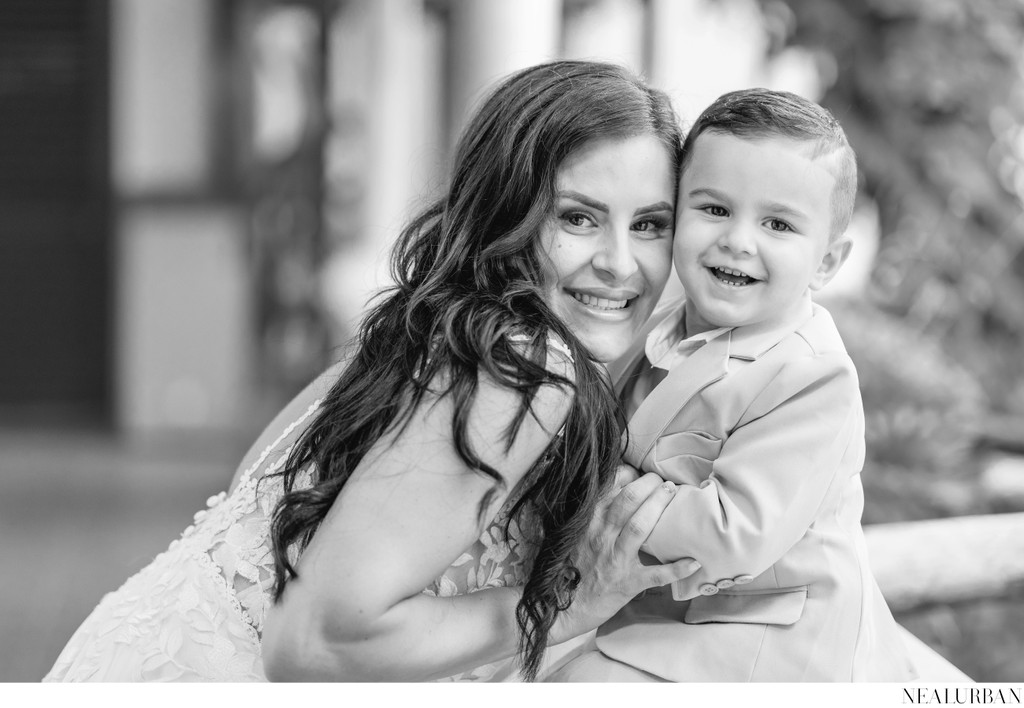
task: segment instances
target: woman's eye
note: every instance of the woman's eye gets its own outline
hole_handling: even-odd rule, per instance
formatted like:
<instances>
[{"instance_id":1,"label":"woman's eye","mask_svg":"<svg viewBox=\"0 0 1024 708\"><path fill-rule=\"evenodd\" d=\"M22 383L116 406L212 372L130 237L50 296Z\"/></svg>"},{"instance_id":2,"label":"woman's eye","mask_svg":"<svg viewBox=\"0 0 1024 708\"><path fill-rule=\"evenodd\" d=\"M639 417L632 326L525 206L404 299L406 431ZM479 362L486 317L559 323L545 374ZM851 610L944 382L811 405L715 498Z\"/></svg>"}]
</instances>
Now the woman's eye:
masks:
<instances>
[{"instance_id":1,"label":"woman's eye","mask_svg":"<svg viewBox=\"0 0 1024 708\"><path fill-rule=\"evenodd\" d=\"M724 217L728 216L728 210L722 206L716 205L708 205L703 207L702 206L702 210L714 217Z\"/></svg>"},{"instance_id":2,"label":"woman's eye","mask_svg":"<svg viewBox=\"0 0 1024 708\"><path fill-rule=\"evenodd\" d=\"M781 219L774 218L768 220L768 226L770 230L778 232L788 232L793 230L789 224Z\"/></svg>"},{"instance_id":3,"label":"woman's eye","mask_svg":"<svg viewBox=\"0 0 1024 708\"><path fill-rule=\"evenodd\" d=\"M563 215L562 218L567 224L573 227L580 228L586 227L592 223L592 221L588 215L580 212L571 212Z\"/></svg>"},{"instance_id":4,"label":"woman's eye","mask_svg":"<svg viewBox=\"0 0 1024 708\"><path fill-rule=\"evenodd\" d=\"M634 231L643 232L650 232L661 231L669 227L671 223L668 219L656 219L652 218L650 219L646 219L634 223L633 228Z\"/></svg>"}]
</instances>

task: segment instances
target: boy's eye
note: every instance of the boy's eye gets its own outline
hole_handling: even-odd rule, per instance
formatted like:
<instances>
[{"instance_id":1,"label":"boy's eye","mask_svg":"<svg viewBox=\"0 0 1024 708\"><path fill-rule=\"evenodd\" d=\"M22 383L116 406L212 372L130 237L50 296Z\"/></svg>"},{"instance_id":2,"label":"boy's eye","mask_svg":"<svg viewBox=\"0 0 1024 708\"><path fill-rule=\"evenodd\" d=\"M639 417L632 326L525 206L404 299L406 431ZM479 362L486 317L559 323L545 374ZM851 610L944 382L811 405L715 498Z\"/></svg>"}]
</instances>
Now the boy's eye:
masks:
<instances>
[{"instance_id":1,"label":"boy's eye","mask_svg":"<svg viewBox=\"0 0 1024 708\"><path fill-rule=\"evenodd\" d=\"M792 227L786 222L780 219L775 218L768 220L768 226L772 231L783 232L793 231Z\"/></svg>"},{"instance_id":2,"label":"boy's eye","mask_svg":"<svg viewBox=\"0 0 1024 708\"><path fill-rule=\"evenodd\" d=\"M705 212L712 216L717 217L724 217L728 216L728 210L720 205L708 205L702 208Z\"/></svg>"}]
</instances>

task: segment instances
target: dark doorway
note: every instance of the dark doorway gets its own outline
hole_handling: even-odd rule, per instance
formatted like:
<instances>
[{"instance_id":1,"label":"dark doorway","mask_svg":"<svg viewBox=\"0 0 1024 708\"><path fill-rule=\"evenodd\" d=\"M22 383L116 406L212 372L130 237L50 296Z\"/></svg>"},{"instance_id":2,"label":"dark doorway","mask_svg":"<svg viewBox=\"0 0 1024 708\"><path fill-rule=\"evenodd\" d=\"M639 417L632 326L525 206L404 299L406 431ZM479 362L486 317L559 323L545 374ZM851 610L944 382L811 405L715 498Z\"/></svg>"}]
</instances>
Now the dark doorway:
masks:
<instances>
[{"instance_id":1,"label":"dark doorway","mask_svg":"<svg viewBox=\"0 0 1024 708\"><path fill-rule=\"evenodd\" d=\"M109 44L108 9L106 0L4 0L0 5L0 418L5 422L106 422L111 408L111 267L109 134Z\"/></svg>"}]
</instances>

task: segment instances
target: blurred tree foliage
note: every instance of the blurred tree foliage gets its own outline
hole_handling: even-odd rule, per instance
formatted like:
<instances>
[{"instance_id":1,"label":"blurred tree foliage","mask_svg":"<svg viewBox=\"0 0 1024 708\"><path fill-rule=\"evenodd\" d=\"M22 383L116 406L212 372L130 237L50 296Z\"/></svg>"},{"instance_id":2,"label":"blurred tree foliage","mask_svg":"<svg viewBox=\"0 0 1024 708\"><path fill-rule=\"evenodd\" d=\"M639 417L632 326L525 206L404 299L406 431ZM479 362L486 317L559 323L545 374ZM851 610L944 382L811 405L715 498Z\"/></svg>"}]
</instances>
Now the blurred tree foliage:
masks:
<instances>
[{"instance_id":1,"label":"blurred tree foliage","mask_svg":"<svg viewBox=\"0 0 1024 708\"><path fill-rule=\"evenodd\" d=\"M867 445L864 478L866 499L864 523L918 519L986 512L979 489L974 427L988 406L987 398L974 376L948 357L939 343L907 328L902 319L866 302L849 300L827 302L858 370L864 402Z\"/></svg>"},{"instance_id":2,"label":"blurred tree foliage","mask_svg":"<svg viewBox=\"0 0 1024 708\"><path fill-rule=\"evenodd\" d=\"M1024 55L1024 1L1011 0L761 0L776 52L794 44L813 52L828 87L822 101L841 120L858 155L862 173L862 191L879 205L882 239L869 295L872 302L894 315L919 336L937 341L948 356L970 370L983 384L994 411L1024 414L1024 223L1020 199L1024 192L1024 93L1021 62ZM917 354L913 346L892 353L912 360Z\"/></svg>"}]
</instances>

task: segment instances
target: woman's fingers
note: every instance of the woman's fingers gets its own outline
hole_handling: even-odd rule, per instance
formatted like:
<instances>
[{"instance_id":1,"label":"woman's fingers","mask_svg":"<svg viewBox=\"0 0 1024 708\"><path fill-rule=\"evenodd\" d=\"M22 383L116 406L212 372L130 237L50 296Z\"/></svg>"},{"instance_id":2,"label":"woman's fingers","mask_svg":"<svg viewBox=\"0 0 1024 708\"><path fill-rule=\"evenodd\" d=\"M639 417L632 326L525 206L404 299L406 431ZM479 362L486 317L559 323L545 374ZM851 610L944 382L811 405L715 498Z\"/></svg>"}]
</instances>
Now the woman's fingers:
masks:
<instances>
[{"instance_id":1,"label":"woman's fingers","mask_svg":"<svg viewBox=\"0 0 1024 708\"><path fill-rule=\"evenodd\" d=\"M649 537L667 507L674 497L676 485L669 481L664 481L651 491L636 509L624 526L617 542L617 549L622 553L633 557L639 554L641 546ZM690 576L703 566L693 558L683 558L672 562L646 566L638 579L642 585L641 590L663 586Z\"/></svg>"},{"instance_id":2,"label":"woman's fingers","mask_svg":"<svg viewBox=\"0 0 1024 708\"><path fill-rule=\"evenodd\" d=\"M598 503L597 513L596 516L606 520L610 508L624 488L639 478L639 474L635 468L628 464L624 463L620 463L615 472L615 478L612 487ZM620 500L617 505L615 515L618 516L620 521L624 518L621 510L624 500Z\"/></svg>"},{"instance_id":3,"label":"woman's fingers","mask_svg":"<svg viewBox=\"0 0 1024 708\"><path fill-rule=\"evenodd\" d=\"M653 473L648 473L625 485L608 505L605 515L607 522L620 529L626 527L634 515L645 503L650 496L663 484L663 480L657 475Z\"/></svg>"},{"instance_id":4,"label":"woman's fingers","mask_svg":"<svg viewBox=\"0 0 1024 708\"><path fill-rule=\"evenodd\" d=\"M628 464L624 463L620 463L616 471L614 485L614 491L617 493L625 486L639 478L639 473L635 468Z\"/></svg>"},{"instance_id":5,"label":"woman's fingers","mask_svg":"<svg viewBox=\"0 0 1024 708\"><path fill-rule=\"evenodd\" d=\"M649 473L627 482L620 492L609 501L602 501L592 522L586 539L578 546L575 561L582 575L571 606L558 615L551 636L557 642L590 630L606 621L639 593L651 587L662 586L689 576L701 568L698 563L688 558L669 563L647 566L641 561L639 550L673 497L675 485L663 481L658 475ZM626 479L637 473L619 468L616 479Z\"/></svg>"},{"instance_id":6,"label":"woman's fingers","mask_svg":"<svg viewBox=\"0 0 1024 708\"><path fill-rule=\"evenodd\" d=\"M624 524L617 543L618 548L623 552L630 555L638 553L641 547L653 530L665 509L671 501L675 492L675 485L671 482L663 481L655 476L658 483L646 496L636 508ZM629 486L622 491L624 495Z\"/></svg>"}]
</instances>

